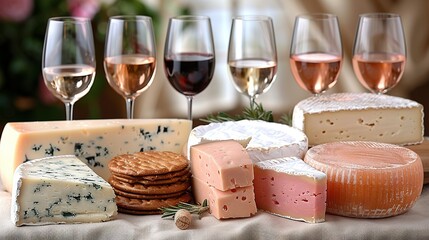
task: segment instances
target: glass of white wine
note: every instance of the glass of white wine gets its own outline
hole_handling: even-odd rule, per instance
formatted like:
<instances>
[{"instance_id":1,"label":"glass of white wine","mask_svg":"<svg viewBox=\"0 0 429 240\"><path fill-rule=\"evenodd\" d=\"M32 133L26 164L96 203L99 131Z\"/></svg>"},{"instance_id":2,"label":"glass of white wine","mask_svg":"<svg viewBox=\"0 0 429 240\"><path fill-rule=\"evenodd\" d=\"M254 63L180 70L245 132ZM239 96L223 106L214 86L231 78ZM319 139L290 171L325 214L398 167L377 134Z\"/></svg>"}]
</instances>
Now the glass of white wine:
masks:
<instances>
[{"instance_id":1,"label":"glass of white wine","mask_svg":"<svg viewBox=\"0 0 429 240\"><path fill-rule=\"evenodd\" d=\"M343 56L342 46L338 20L335 15L322 13L316 13L314 14L305 14L297 16L295 20L290 53L290 61L291 71L295 80L301 88L315 95L318 95L333 87L336 83L340 72Z\"/></svg>"},{"instance_id":2,"label":"glass of white wine","mask_svg":"<svg viewBox=\"0 0 429 240\"><path fill-rule=\"evenodd\" d=\"M152 20L149 16L114 16L109 19L107 30L105 48L104 68L109 85L118 93L125 98L126 102L127 118L132 120L134 113L134 100L151 85L156 69L156 48Z\"/></svg>"},{"instance_id":3,"label":"glass of white wine","mask_svg":"<svg viewBox=\"0 0 429 240\"><path fill-rule=\"evenodd\" d=\"M88 93L94 81L96 63L92 29L90 20L85 18L67 17L57 17L49 19L46 31L42 60L42 70L45 84L52 94L64 102L66 109L66 120L73 120L73 106L76 101Z\"/></svg>"},{"instance_id":4,"label":"glass of white wine","mask_svg":"<svg viewBox=\"0 0 429 240\"><path fill-rule=\"evenodd\" d=\"M398 84L404 72L406 59L406 46L404 33L400 16L396 14L388 13L369 13L360 15L359 22L355 38L352 63L356 75L361 84L371 92L380 94L385 93Z\"/></svg>"},{"instance_id":5,"label":"glass of white wine","mask_svg":"<svg viewBox=\"0 0 429 240\"><path fill-rule=\"evenodd\" d=\"M250 98L250 107L253 108L256 98L267 91L275 80L277 72L277 54L274 30L272 19L266 16L241 16L233 18L230 35L227 60L230 72L235 86L238 91L246 95Z\"/></svg>"}]
</instances>

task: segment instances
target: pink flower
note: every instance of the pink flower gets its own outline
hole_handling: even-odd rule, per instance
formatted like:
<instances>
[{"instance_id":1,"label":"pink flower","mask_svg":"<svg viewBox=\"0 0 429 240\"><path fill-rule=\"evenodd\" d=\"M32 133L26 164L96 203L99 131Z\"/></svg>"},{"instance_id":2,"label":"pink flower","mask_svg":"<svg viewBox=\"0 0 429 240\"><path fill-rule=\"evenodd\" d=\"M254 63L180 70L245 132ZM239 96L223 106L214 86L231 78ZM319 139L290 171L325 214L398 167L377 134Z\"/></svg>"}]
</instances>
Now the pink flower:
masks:
<instances>
[{"instance_id":1,"label":"pink flower","mask_svg":"<svg viewBox=\"0 0 429 240\"><path fill-rule=\"evenodd\" d=\"M99 10L100 6L100 4L99 0L68 0L68 6L72 16L79 17L83 17L92 19L96 14Z\"/></svg>"},{"instance_id":2,"label":"pink flower","mask_svg":"<svg viewBox=\"0 0 429 240\"><path fill-rule=\"evenodd\" d=\"M20 22L28 18L32 11L33 7L33 0L0 0L0 20L3 20L15 22Z\"/></svg>"}]
</instances>

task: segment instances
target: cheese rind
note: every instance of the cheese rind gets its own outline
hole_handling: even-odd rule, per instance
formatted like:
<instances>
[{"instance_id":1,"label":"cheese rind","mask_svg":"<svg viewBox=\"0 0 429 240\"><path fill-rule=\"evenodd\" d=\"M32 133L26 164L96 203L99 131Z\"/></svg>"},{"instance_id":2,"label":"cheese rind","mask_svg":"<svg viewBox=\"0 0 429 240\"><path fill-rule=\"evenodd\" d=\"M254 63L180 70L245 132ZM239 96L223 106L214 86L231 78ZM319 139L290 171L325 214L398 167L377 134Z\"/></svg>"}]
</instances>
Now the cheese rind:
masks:
<instances>
[{"instance_id":1,"label":"cheese rind","mask_svg":"<svg viewBox=\"0 0 429 240\"><path fill-rule=\"evenodd\" d=\"M404 147L391 144L359 141L348 141L323 144L310 148L303 160L311 166L327 174L327 212L344 216L364 218L379 218L393 216L404 213L410 209L420 196L423 185L423 167L419 156L414 152Z\"/></svg>"},{"instance_id":2,"label":"cheese rind","mask_svg":"<svg viewBox=\"0 0 429 240\"><path fill-rule=\"evenodd\" d=\"M241 144L232 140L227 140L225 141L221 141L205 143L192 146L190 152L190 156L191 170L194 177L198 178L207 184L214 187L219 190L224 191L240 187L244 187L252 185L254 176L253 171L253 166L248 154Z\"/></svg>"},{"instance_id":3,"label":"cheese rind","mask_svg":"<svg viewBox=\"0 0 429 240\"><path fill-rule=\"evenodd\" d=\"M325 218L327 189L326 174L315 169L307 164L303 160L293 157L288 158L283 158L275 159L259 162L254 165L254 171L255 175L254 182L255 199L257 208L285 218L313 223L323 222Z\"/></svg>"},{"instance_id":4,"label":"cheese rind","mask_svg":"<svg viewBox=\"0 0 429 240\"><path fill-rule=\"evenodd\" d=\"M11 191L13 175L14 171L19 164L34 159L62 155L75 155L89 166L99 175L106 180L111 176L107 165L109 160L120 154L132 153L150 150L169 151L180 153L186 143L192 127L192 122L188 120L174 119L113 119L111 120L84 120L62 121L30 122L20 122L8 123L3 130L0 143L0 173L3 184L7 190Z\"/></svg>"},{"instance_id":5,"label":"cheese rind","mask_svg":"<svg viewBox=\"0 0 429 240\"><path fill-rule=\"evenodd\" d=\"M302 130L308 137L309 146L338 141L372 141L406 145L416 144L422 142L424 133L423 106L417 102L403 98L380 94L362 93L334 93L308 98L298 103L294 108L293 115L292 126Z\"/></svg>"},{"instance_id":6,"label":"cheese rind","mask_svg":"<svg viewBox=\"0 0 429 240\"><path fill-rule=\"evenodd\" d=\"M12 202L11 217L12 221L16 226L27 225L40 225L62 223L75 223L98 222L111 220L117 213L117 207L115 201L115 193L109 184L97 175L85 164L74 156L59 156L34 160L20 165L16 170L14 177L14 184L12 194Z\"/></svg>"},{"instance_id":7,"label":"cheese rind","mask_svg":"<svg viewBox=\"0 0 429 240\"><path fill-rule=\"evenodd\" d=\"M257 211L253 185L245 187L241 187L225 191L221 191L213 187L198 179L193 177L192 180L192 187L195 199L196 202L201 204L206 198L209 204L211 214L218 219L239 218L252 217Z\"/></svg>"},{"instance_id":8,"label":"cheese rind","mask_svg":"<svg viewBox=\"0 0 429 240\"><path fill-rule=\"evenodd\" d=\"M257 120L242 120L238 121L230 121L218 123L213 123L196 127L191 131L188 142L187 151L189 156L190 147L194 145L206 142L224 140L236 140L241 142L251 141L247 144L246 149L253 163L265 160L282 157L297 157L302 158L307 150L308 147L306 135L301 131L295 128L282 124Z\"/></svg>"}]
</instances>

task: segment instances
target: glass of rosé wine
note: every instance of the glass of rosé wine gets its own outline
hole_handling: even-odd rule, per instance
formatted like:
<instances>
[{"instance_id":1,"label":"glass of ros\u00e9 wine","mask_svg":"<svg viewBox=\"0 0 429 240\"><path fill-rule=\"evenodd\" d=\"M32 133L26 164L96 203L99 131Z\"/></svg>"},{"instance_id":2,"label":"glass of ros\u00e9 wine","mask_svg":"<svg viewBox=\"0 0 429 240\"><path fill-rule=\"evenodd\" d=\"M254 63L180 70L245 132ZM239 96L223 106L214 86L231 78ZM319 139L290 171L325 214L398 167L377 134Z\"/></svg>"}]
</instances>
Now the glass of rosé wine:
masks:
<instances>
[{"instance_id":1,"label":"glass of ros\u00e9 wine","mask_svg":"<svg viewBox=\"0 0 429 240\"><path fill-rule=\"evenodd\" d=\"M192 103L193 97L203 91L210 83L214 73L215 65L215 51L211 23L210 18L206 16L198 16L187 15L170 18L169 21L165 43L164 54L164 68L166 76L172 87L180 93L186 96L188 103L188 119L192 120Z\"/></svg>"},{"instance_id":2,"label":"glass of ros\u00e9 wine","mask_svg":"<svg viewBox=\"0 0 429 240\"><path fill-rule=\"evenodd\" d=\"M403 74L406 60L406 47L404 34L401 19L399 15L390 13L370 13L360 15L359 22L354 42L352 63L355 74L362 85L373 93L384 94L398 84Z\"/></svg>"},{"instance_id":3,"label":"glass of ros\u00e9 wine","mask_svg":"<svg viewBox=\"0 0 429 240\"><path fill-rule=\"evenodd\" d=\"M156 68L156 48L152 20L149 16L114 16L109 19L106 36L104 63L104 68L109 85L118 93L125 98L126 104L127 118L132 120L134 113L134 100L151 85Z\"/></svg>"},{"instance_id":4,"label":"glass of ros\u00e9 wine","mask_svg":"<svg viewBox=\"0 0 429 240\"><path fill-rule=\"evenodd\" d=\"M290 62L291 70L295 80L301 88L315 95L318 95L333 87L336 83L342 65L343 53L338 20L335 15L322 13L317 13L313 14L305 14L297 16L295 20L290 52Z\"/></svg>"},{"instance_id":5,"label":"glass of ros\u00e9 wine","mask_svg":"<svg viewBox=\"0 0 429 240\"><path fill-rule=\"evenodd\" d=\"M96 62L92 29L90 19L85 18L67 17L55 17L49 19L46 31L43 50L42 61L42 70L45 84L51 93L65 103L66 111L66 120L73 120L73 107L74 103L88 93L94 81Z\"/></svg>"},{"instance_id":6,"label":"glass of ros\u00e9 wine","mask_svg":"<svg viewBox=\"0 0 429 240\"><path fill-rule=\"evenodd\" d=\"M256 98L267 91L275 80L277 72L277 54L274 30L271 18L266 16L241 16L233 18L230 35L227 60L231 76L235 87L239 92L248 96L250 100L250 107L253 108Z\"/></svg>"}]
</instances>

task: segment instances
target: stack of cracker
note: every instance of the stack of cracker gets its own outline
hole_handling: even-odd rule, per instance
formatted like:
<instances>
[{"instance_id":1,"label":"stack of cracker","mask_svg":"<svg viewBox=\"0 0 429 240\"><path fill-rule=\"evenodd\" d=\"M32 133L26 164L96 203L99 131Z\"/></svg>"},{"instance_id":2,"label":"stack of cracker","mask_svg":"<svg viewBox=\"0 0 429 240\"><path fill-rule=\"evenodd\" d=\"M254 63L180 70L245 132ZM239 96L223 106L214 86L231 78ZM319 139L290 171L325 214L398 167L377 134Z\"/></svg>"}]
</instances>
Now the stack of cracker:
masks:
<instances>
[{"instance_id":1,"label":"stack of cracker","mask_svg":"<svg viewBox=\"0 0 429 240\"><path fill-rule=\"evenodd\" d=\"M190 177L191 175L188 160L179 154L168 152L149 151L130 154L118 155L109 162L109 166L112 176L109 181L113 188L116 194L116 201L119 211L123 213L134 214L161 214L160 208L176 205L180 202L191 202L191 194L187 191L190 186Z\"/></svg>"}]
</instances>

